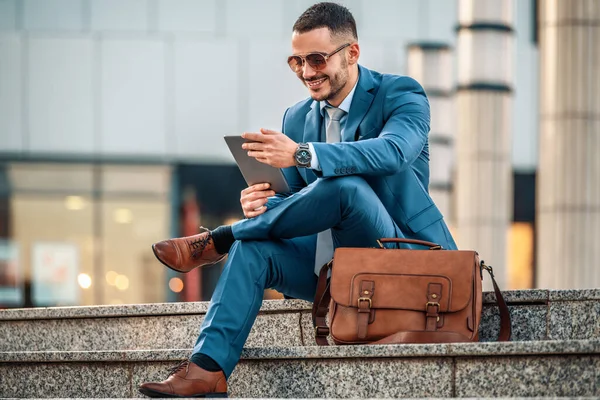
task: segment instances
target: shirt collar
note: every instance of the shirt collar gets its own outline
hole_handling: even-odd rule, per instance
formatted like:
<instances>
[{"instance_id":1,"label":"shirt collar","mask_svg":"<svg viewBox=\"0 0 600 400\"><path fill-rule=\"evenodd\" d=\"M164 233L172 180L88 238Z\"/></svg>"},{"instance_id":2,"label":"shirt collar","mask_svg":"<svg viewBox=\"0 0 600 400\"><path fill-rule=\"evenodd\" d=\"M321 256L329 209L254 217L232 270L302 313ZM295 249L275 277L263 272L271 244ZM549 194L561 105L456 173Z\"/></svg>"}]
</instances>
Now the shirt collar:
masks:
<instances>
[{"instance_id":1,"label":"shirt collar","mask_svg":"<svg viewBox=\"0 0 600 400\"><path fill-rule=\"evenodd\" d=\"M338 107L340 109L346 112L346 114L349 113L350 108L355 91L356 88L358 84L359 78L356 82L352 90L351 91L342 102ZM325 107L329 105L329 104L326 100L324 101L320 101L319 103L321 115L324 116L325 111L324 110Z\"/></svg>"}]
</instances>

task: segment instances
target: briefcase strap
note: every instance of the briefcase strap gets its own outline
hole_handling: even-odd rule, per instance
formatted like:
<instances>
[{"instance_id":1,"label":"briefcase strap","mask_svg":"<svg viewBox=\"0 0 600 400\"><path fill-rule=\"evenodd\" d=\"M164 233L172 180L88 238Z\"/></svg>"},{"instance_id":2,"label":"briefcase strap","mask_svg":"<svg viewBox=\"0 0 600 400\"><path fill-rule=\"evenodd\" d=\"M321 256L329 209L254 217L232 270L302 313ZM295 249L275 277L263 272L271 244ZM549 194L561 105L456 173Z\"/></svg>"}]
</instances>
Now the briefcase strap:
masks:
<instances>
[{"instance_id":1,"label":"briefcase strap","mask_svg":"<svg viewBox=\"0 0 600 400\"><path fill-rule=\"evenodd\" d=\"M315 337L318 345L328 345L327 338L329 334L329 329L327 325L326 317L328 312L331 298L330 291L330 282L327 276L332 264L333 259L321 268L319 275L316 293L312 308L312 319L315 330Z\"/></svg>"},{"instance_id":2,"label":"briefcase strap","mask_svg":"<svg viewBox=\"0 0 600 400\"><path fill-rule=\"evenodd\" d=\"M510 341L512 333L511 319L508 307L502 294L498 286L494 276L492 267L485 265L483 259L480 263L480 268L485 269L489 274L491 278L494 289L497 304L499 309L500 319L500 329L497 341Z\"/></svg>"},{"instance_id":3,"label":"briefcase strap","mask_svg":"<svg viewBox=\"0 0 600 400\"><path fill-rule=\"evenodd\" d=\"M331 268L333 259L321 268L319 275L316 293L312 308L312 319L315 332L315 338L318 345L324 346L328 345L327 338L329 334L326 318L329 308L331 298L330 291L330 283L328 279L328 273ZM424 332L398 332L373 343L374 344L413 343L437 343L460 342L471 341L459 335L449 332ZM480 261L480 268L486 270L489 274L491 278L499 310L500 318L500 329L497 341L509 341L512 333L510 315L508 307L500 290L495 280L492 267L485 265L484 261Z\"/></svg>"}]
</instances>

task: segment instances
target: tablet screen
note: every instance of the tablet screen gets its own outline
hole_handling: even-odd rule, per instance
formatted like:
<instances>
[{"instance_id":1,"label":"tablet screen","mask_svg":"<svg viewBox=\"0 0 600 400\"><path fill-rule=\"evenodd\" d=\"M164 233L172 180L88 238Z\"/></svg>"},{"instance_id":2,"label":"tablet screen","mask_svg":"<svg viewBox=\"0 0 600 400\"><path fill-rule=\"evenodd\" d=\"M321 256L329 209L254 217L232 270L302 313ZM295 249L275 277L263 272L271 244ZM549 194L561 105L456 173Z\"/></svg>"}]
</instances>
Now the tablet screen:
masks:
<instances>
[{"instance_id":1,"label":"tablet screen","mask_svg":"<svg viewBox=\"0 0 600 400\"><path fill-rule=\"evenodd\" d=\"M224 136L225 140L248 186L263 183L269 183L272 190L278 193L287 193L291 191L282 171L282 170L257 161L255 158L248 156L247 150L242 149L242 144L249 141L239 136Z\"/></svg>"}]
</instances>

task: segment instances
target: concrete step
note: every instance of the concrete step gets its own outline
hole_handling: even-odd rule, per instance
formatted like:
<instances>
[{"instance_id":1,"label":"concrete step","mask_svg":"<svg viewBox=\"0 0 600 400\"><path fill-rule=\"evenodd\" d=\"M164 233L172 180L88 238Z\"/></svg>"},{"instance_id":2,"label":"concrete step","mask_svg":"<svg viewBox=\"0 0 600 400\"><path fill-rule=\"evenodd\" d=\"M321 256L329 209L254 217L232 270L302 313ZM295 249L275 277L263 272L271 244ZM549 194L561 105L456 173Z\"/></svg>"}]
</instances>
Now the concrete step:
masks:
<instances>
[{"instance_id":1,"label":"concrete step","mask_svg":"<svg viewBox=\"0 0 600 400\"><path fill-rule=\"evenodd\" d=\"M109 306L38 308L0 310L0 351L72 351L172 349L193 347L208 306L207 302ZM539 290L505 291L505 297L511 311L513 326L513 340L526 341L539 340L600 339L600 290L557 291ZM261 312L247 342L248 347L276 346L281 347L315 345L310 315L311 303L295 300L268 300L263 302ZM499 319L493 293L484 293L484 305L480 330L481 341L493 340L497 335Z\"/></svg>"},{"instance_id":2,"label":"concrete step","mask_svg":"<svg viewBox=\"0 0 600 400\"><path fill-rule=\"evenodd\" d=\"M588 340L566 340L424 345L348 346L317 347L311 346L245 348L241 361L229 381L229 397L264 398L349 398L488 397L587 397L600 396L600 339ZM0 352L0 397L24 398L73 397L101 398L114 397L140 397L136 389L141 382L165 379L170 367L190 355L190 349L176 350L101 351L93 352Z\"/></svg>"}]
</instances>

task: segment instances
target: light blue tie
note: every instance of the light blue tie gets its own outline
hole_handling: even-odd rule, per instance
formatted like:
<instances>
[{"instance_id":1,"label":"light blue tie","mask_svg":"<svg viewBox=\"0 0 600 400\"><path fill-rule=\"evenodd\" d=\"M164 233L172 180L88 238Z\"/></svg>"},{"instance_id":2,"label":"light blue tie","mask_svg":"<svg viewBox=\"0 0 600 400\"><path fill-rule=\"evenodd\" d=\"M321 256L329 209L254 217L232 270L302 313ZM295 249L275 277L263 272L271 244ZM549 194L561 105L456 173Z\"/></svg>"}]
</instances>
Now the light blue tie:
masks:
<instances>
[{"instance_id":1,"label":"light blue tie","mask_svg":"<svg viewBox=\"0 0 600 400\"><path fill-rule=\"evenodd\" d=\"M330 229L318 233L315 260L315 266L314 270L316 274L318 274L323 265L332 259L334 250L333 242ZM326 137L327 143L336 143L341 141L341 126L340 121L346 111L328 106L325 109L329 116L329 122L326 128Z\"/></svg>"}]
</instances>

